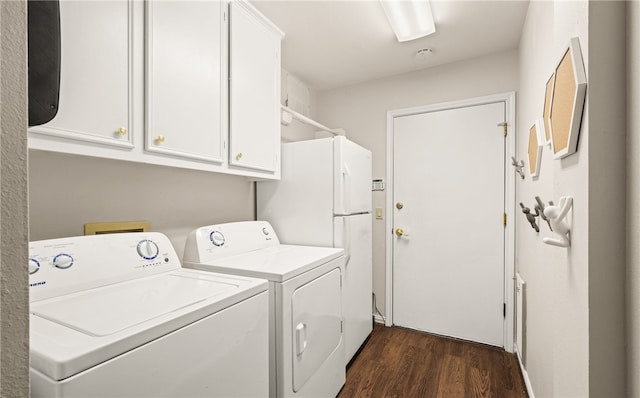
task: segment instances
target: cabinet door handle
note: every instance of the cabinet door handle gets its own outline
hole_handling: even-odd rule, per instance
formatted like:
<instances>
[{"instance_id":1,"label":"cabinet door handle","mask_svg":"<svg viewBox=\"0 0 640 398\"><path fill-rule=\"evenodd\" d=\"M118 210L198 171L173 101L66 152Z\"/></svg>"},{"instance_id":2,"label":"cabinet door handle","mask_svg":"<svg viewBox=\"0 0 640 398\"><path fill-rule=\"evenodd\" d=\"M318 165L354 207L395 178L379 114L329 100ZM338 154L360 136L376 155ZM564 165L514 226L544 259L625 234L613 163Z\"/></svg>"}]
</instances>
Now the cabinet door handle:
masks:
<instances>
[{"instance_id":1,"label":"cabinet door handle","mask_svg":"<svg viewBox=\"0 0 640 398\"><path fill-rule=\"evenodd\" d=\"M243 155L242 152L240 152L235 156L236 160L240 160L241 159Z\"/></svg>"},{"instance_id":2,"label":"cabinet door handle","mask_svg":"<svg viewBox=\"0 0 640 398\"><path fill-rule=\"evenodd\" d=\"M155 138L155 142L158 143L163 143L165 141L165 137L163 135L159 135Z\"/></svg>"},{"instance_id":3,"label":"cabinet door handle","mask_svg":"<svg viewBox=\"0 0 640 398\"><path fill-rule=\"evenodd\" d=\"M127 134L127 129L124 127L119 127L117 131L118 135L123 136Z\"/></svg>"}]
</instances>

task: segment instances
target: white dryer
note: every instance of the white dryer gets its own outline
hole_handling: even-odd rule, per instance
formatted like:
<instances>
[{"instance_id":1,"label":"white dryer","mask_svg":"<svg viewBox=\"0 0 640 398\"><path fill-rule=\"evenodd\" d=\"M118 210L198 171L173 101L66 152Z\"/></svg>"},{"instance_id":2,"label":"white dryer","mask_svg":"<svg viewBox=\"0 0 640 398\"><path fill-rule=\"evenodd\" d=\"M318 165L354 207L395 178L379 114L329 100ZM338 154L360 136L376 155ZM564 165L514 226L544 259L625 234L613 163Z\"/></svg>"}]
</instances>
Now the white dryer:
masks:
<instances>
[{"instance_id":1,"label":"white dryer","mask_svg":"<svg viewBox=\"0 0 640 398\"><path fill-rule=\"evenodd\" d=\"M187 238L183 261L185 267L251 277L269 279L270 311L270 397L335 397L345 383L344 342L342 307L342 279L344 272L344 260L343 249L334 248L288 245L281 245L271 225L267 222L251 221L206 226L193 231Z\"/></svg>"},{"instance_id":2,"label":"white dryer","mask_svg":"<svg viewBox=\"0 0 640 398\"><path fill-rule=\"evenodd\" d=\"M124 233L34 241L30 243L30 321L31 397L231 397L264 396L268 395L268 285L266 280L217 274L181 268L177 255L166 236L158 233Z\"/></svg>"}]
</instances>

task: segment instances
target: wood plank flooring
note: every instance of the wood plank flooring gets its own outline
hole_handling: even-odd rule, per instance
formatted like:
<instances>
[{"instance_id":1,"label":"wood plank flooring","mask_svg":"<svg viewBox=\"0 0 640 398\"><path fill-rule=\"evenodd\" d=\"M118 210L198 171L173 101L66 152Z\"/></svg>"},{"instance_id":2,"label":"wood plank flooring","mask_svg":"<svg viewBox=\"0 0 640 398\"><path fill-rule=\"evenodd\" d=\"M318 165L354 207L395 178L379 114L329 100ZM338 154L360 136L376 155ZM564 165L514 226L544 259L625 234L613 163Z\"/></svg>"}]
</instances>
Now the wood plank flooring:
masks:
<instances>
[{"instance_id":1,"label":"wood plank flooring","mask_svg":"<svg viewBox=\"0 0 640 398\"><path fill-rule=\"evenodd\" d=\"M493 347L441 337L398 327L385 327L375 323L373 332L359 354L352 362L348 369L345 385L337 398L392 397L503 397L508 398L527 397L526 389L515 355Z\"/></svg>"}]
</instances>

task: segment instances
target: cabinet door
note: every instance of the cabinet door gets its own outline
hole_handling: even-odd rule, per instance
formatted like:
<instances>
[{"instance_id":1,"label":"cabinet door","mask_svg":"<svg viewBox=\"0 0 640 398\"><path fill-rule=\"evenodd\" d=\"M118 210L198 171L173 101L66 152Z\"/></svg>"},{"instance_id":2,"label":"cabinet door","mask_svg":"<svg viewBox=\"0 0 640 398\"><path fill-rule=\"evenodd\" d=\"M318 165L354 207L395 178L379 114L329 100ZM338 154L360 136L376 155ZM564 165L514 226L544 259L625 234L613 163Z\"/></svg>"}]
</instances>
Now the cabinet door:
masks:
<instances>
[{"instance_id":1,"label":"cabinet door","mask_svg":"<svg viewBox=\"0 0 640 398\"><path fill-rule=\"evenodd\" d=\"M224 3L219 1L193 1L160 0L146 2L147 49L146 66L146 150L219 163L224 163L224 138L226 134L225 120L223 110L226 94L222 81L226 74L223 61L226 50L226 38L224 16Z\"/></svg>"},{"instance_id":2,"label":"cabinet door","mask_svg":"<svg viewBox=\"0 0 640 398\"><path fill-rule=\"evenodd\" d=\"M59 108L56 116L49 122L43 125L32 127L29 132L128 148L133 148L131 129L131 95L132 69L131 58L132 6L129 1L119 0L107 0L103 1L60 1L61 59L60 92Z\"/></svg>"},{"instance_id":3,"label":"cabinet door","mask_svg":"<svg viewBox=\"0 0 640 398\"><path fill-rule=\"evenodd\" d=\"M279 121L280 107L280 48L282 33L248 3L237 1L230 4L230 142L229 165L276 173L279 169L280 127Z\"/></svg>"}]
</instances>

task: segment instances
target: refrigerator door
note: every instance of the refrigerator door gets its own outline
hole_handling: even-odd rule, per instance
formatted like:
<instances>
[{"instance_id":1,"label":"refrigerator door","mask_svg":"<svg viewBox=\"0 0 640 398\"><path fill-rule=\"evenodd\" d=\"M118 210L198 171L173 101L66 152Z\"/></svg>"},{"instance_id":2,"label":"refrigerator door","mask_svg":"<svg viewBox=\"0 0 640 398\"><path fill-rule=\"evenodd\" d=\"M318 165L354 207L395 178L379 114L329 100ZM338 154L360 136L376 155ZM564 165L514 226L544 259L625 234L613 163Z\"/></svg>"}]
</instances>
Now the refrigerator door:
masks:
<instances>
[{"instance_id":1,"label":"refrigerator door","mask_svg":"<svg viewBox=\"0 0 640 398\"><path fill-rule=\"evenodd\" d=\"M371 211L372 203L371 189L372 169L372 156L370 151L358 145L342 136L334 137L334 185L335 189L334 196L334 214L339 215L345 215L363 213Z\"/></svg>"},{"instance_id":2,"label":"refrigerator door","mask_svg":"<svg viewBox=\"0 0 640 398\"><path fill-rule=\"evenodd\" d=\"M270 222L282 243L319 246L333 246L333 207L334 197L333 193L334 173L333 138L286 143L282 147L282 158L281 179L277 181L262 181L257 183L257 219Z\"/></svg>"},{"instance_id":3,"label":"refrigerator door","mask_svg":"<svg viewBox=\"0 0 640 398\"><path fill-rule=\"evenodd\" d=\"M372 330L373 325L372 314L372 223L371 214L361 214L334 218L334 235L335 239L334 246L344 248L346 261L343 288L343 314L345 321L345 366L350 361Z\"/></svg>"}]
</instances>

